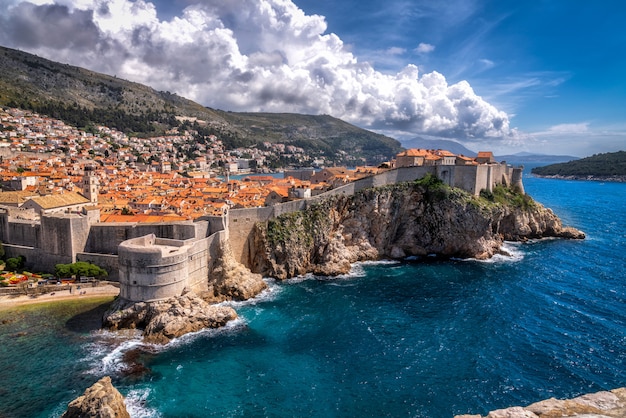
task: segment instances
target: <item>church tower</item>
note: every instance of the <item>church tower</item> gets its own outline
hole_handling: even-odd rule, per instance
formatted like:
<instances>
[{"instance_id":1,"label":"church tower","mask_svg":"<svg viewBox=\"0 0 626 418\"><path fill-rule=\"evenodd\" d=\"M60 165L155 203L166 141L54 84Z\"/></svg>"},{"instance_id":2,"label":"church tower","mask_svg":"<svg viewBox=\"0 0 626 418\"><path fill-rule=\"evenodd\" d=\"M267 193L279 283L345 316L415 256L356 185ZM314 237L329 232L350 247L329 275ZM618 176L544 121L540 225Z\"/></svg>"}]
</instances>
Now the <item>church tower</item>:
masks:
<instances>
[{"instance_id":1,"label":"church tower","mask_svg":"<svg viewBox=\"0 0 626 418\"><path fill-rule=\"evenodd\" d=\"M94 205L98 203L99 186L99 182L96 174L92 166L85 166L83 179L82 180L82 192L83 196L90 200Z\"/></svg>"}]
</instances>

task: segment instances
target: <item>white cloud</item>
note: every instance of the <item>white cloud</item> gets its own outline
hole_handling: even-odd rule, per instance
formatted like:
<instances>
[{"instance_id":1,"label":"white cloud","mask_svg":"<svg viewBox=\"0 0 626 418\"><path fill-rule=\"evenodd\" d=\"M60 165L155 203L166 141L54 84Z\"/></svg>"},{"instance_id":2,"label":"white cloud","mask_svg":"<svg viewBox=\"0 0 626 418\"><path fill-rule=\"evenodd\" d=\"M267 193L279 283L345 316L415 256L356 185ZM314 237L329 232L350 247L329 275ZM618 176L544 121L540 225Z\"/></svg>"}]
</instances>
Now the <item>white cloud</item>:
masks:
<instances>
[{"instance_id":1,"label":"white cloud","mask_svg":"<svg viewBox=\"0 0 626 418\"><path fill-rule=\"evenodd\" d=\"M405 53L406 51L406 49L405 48L395 47L391 47L385 52L390 55L400 55Z\"/></svg>"},{"instance_id":2,"label":"white cloud","mask_svg":"<svg viewBox=\"0 0 626 418\"><path fill-rule=\"evenodd\" d=\"M18 47L58 61L70 63L147 84L157 89L172 91L212 107L238 111L267 111L330 114L361 126L374 129L470 139L493 138L511 138L515 133L510 129L508 116L475 94L470 85L464 81L449 85L443 75L436 72L420 75L417 66L409 65L396 74L384 74L375 70L370 63L359 61L335 34L326 33L327 26L324 17L306 15L290 0L214 0L210 2L193 2L178 16L166 21L159 19L156 7L147 0L81 0L80 6L72 7L73 2L58 0L56 4L34 5L25 1L0 11L0 43L10 47ZM435 46L423 43L416 49L423 53L433 52ZM393 55L405 52L397 47L386 52Z\"/></svg>"},{"instance_id":3,"label":"white cloud","mask_svg":"<svg viewBox=\"0 0 626 418\"><path fill-rule=\"evenodd\" d=\"M583 123L565 124L561 124L553 126L549 128L547 133L561 134L576 133L574 134L589 133L589 125L588 121Z\"/></svg>"},{"instance_id":4,"label":"white cloud","mask_svg":"<svg viewBox=\"0 0 626 418\"><path fill-rule=\"evenodd\" d=\"M420 43L416 49L415 50L417 53L422 54L427 54L434 51L435 50L435 46L427 43Z\"/></svg>"}]
</instances>

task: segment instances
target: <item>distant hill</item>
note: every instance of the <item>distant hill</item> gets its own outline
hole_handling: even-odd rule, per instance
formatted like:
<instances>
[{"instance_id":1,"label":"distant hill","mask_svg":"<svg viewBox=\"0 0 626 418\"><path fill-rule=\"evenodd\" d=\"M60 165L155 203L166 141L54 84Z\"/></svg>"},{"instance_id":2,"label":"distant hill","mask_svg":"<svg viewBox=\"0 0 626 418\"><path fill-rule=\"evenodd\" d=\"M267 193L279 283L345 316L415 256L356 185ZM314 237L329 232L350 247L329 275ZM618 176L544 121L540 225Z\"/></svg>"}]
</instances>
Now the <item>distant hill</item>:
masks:
<instances>
[{"instance_id":1,"label":"distant hill","mask_svg":"<svg viewBox=\"0 0 626 418\"><path fill-rule=\"evenodd\" d=\"M618 151L620 152L599 154L573 161L534 168L530 171L537 176L551 176L573 178L588 178L593 179L622 180L626 179L626 151Z\"/></svg>"},{"instance_id":2,"label":"distant hill","mask_svg":"<svg viewBox=\"0 0 626 418\"><path fill-rule=\"evenodd\" d=\"M496 156L497 161L504 161L520 163L555 163L566 162L575 160L579 159L579 157L564 155L558 155L536 154L525 152L516 153L516 154Z\"/></svg>"},{"instance_id":3,"label":"distant hill","mask_svg":"<svg viewBox=\"0 0 626 418\"><path fill-rule=\"evenodd\" d=\"M459 143L451 140L432 140L419 137L417 137L410 139L401 141L403 146L408 149L412 148L427 149L440 149L447 150L458 155L463 155L471 157L475 157L477 153L465 147Z\"/></svg>"},{"instance_id":4,"label":"distant hill","mask_svg":"<svg viewBox=\"0 0 626 418\"><path fill-rule=\"evenodd\" d=\"M227 112L209 108L172 93L157 91L147 86L66 64L59 63L17 50L0 47L0 106L18 107L55 117L80 128L99 123L132 135L143 136L155 136L180 124L176 116L197 118L204 122L197 124L188 123L187 128L196 129L203 135L216 134L230 149L242 146L250 146L264 142L280 142L300 147L312 155L322 155L338 163L362 163L361 158L373 164L390 159L402 150L400 143L392 138L359 128L330 116Z\"/></svg>"}]
</instances>

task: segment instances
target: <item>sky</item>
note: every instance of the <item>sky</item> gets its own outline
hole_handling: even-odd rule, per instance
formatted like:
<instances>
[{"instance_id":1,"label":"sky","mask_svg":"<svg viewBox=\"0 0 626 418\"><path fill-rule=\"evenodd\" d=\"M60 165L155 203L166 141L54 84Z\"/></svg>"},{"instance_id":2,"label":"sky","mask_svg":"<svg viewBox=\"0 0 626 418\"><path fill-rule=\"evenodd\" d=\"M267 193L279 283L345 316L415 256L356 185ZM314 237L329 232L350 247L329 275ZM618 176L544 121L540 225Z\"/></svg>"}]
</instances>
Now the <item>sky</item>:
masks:
<instances>
[{"instance_id":1,"label":"sky","mask_svg":"<svg viewBox=\"0 0 626 418\"><path fill-rule=\"evenodd\" d=\"M491 150L498 155L525 152L583 157L598 153L626 150L626 31L623 24L626 17L626 3L621 0L384 0L199 0L0 0L0 45L148 85L158 90L173 92L213 108L235 111L289 112L330 115L403 141L416 137L456 140L474 151Z\"/></svg>"}]
</instances>

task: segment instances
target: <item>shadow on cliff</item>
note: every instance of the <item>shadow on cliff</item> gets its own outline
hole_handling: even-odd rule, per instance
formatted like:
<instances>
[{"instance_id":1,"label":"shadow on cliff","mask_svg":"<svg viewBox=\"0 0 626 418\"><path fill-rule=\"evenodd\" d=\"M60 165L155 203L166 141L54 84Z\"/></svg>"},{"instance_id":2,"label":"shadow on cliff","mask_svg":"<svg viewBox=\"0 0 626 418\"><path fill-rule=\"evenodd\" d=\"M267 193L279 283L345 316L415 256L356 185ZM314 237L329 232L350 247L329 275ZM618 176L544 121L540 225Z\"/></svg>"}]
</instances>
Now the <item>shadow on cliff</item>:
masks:
<instances>
[{"instance_id":1,"label":"shadow on cliff","mask_svg":"<svg viewBox=\"0 0 626 418\"><path fill-rule=\"evenodd\" d=\"M101 304L89 310L76 315L67 320L65 324L65 328L70 331L77 333L87 333L98 330L102 328L102 320L104 313L108 310L112 303L112 301Z\"/></svg>"}]
</instances>

